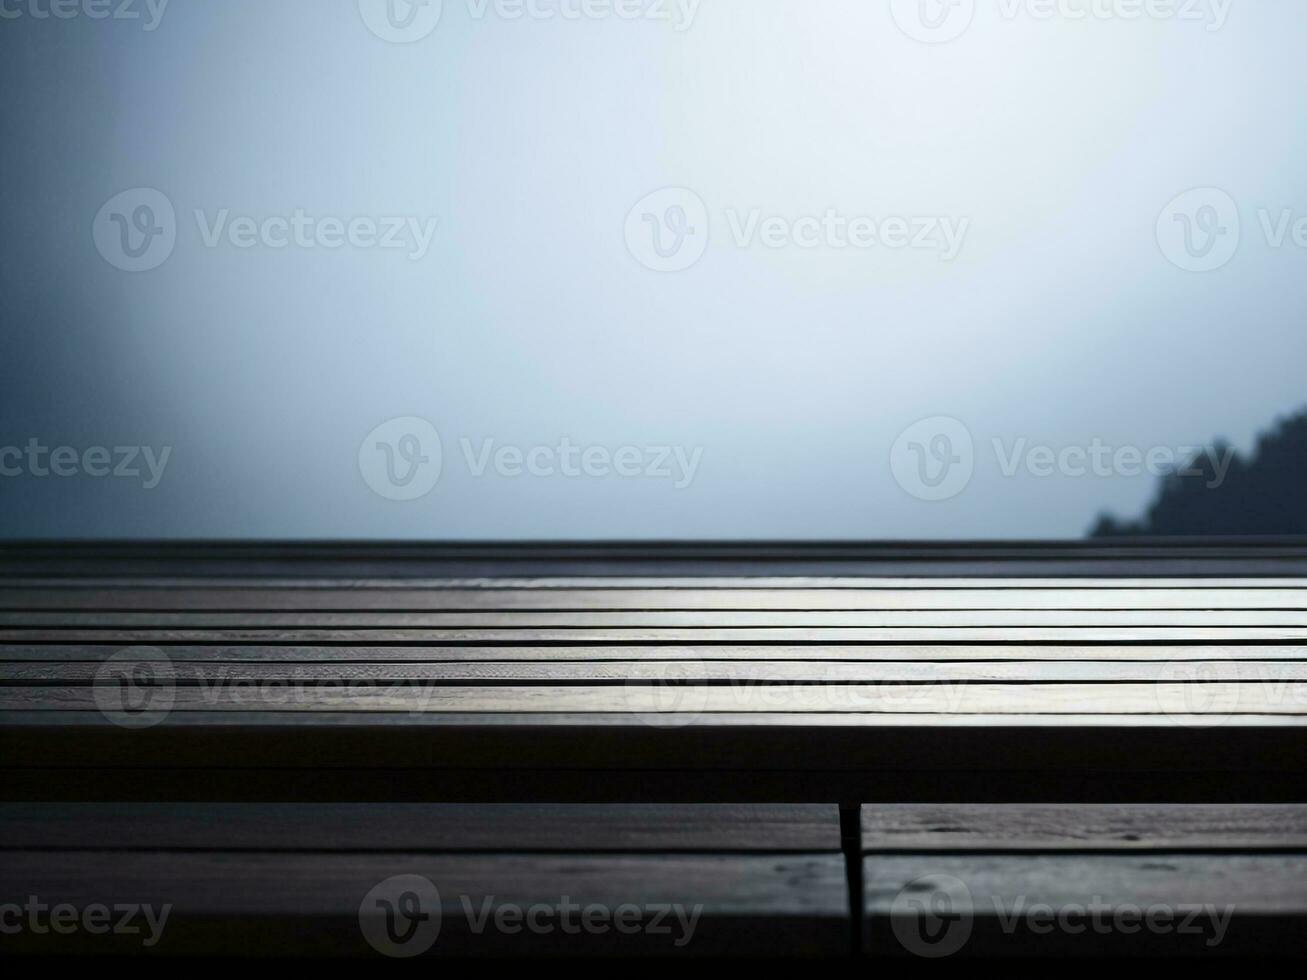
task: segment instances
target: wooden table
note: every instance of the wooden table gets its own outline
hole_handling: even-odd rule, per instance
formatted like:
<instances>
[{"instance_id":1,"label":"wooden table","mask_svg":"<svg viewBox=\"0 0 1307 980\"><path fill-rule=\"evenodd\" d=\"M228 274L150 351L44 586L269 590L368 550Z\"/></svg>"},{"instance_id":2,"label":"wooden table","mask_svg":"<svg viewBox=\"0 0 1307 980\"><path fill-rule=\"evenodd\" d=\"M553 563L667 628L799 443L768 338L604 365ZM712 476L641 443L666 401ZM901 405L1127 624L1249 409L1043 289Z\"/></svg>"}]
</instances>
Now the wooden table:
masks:
<instances>
[{"instance_id":1,"label":"wooden table","mask_svg":"<svg viewBox=\"0 0 1307 980\"><path fill-rule=\"evenodd\" d=\"M1183 547L979 546L968 548L821 546L13 546L0 550L0 797L7 835L0 861L16 881L156 892L171 883L195 905L176 948L214 950L250 934L250 906L222 886L234 855L264 854L239 874L291 921L339 922L360 886L392 866L421 866L468 893L511 879L528 895L554 892L560 866L601 899L628 893L699 895L710 909L697 951L845 952L848 940L886 951L891 907L923 862L985 894L1014 886L1067 903L1066 879L1110 893L1241 895L1248 945L1262 945L1307 906L1307 817L1307 556L1290 546L1209 544ZM482 953L485 945L446 930L442 951ZM1011 942L978 928L969 948L1012 951ZM277 807L290 807L305 835L288 839ZM367 833L350 834L352 806L368 803ZM505 949L576 948L556 935ZM303 882L315 882L324 907L303 912ZM1148 871L1147 851L1172 855L1173 872ZM150 857L182 850L193 857L152 866Z\"/></svg>"}]
</instances>

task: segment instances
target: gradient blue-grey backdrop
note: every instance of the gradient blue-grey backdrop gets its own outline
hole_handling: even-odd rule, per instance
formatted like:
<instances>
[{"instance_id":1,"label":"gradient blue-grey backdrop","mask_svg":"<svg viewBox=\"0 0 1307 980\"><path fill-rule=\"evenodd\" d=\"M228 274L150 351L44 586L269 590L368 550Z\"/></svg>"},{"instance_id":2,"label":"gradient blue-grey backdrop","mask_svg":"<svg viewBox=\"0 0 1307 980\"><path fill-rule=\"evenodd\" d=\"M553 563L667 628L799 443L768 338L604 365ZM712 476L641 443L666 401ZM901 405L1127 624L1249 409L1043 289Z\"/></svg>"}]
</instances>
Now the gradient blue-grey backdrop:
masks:
<instances>
[{"instance_id":1,"label":"gradient blue-grey backdrop","mask_svg":"<svg viewBox=\"0 0 1307 980\"><path fill-rule=\"evenodd\" d=\"M162 481L20 474L0 477L0 535L481 538L712 537L812 538L1064 537L1081 535L1101 509L1137 513L1155 488L1151 476L1004 476L990 444L1192 446L1223 436L1243 448L1279 415L1307 402L1307 248L1267 243L1257 212L1307 214L1307 4L1292 0L1198 1L1206 20L1039 17L1007 0L980 0L968 31L941 45L909 38L884 1L702 0L688 25L651 18L510 19L471 0L446 0L438 27L416 43L390 44L369 30L355 0L171 0L153 31L142 20L40 17L48 0L6 0L0 26L0 445L173 447ZM969 222L964 248L952 262L920 249L737 246L727 213L947 216ZM195 214L264 217L310 215L438 218L430 250L417 261L394 249L206 246ZM578 446L703 449L690 486L658 478L474 475L459 443L556 447L564 436ZM1154 231L1166 203L1193 186L1223 188L1240 206L1243 244L1228 266L1199 274L1167 262ZM711 244L691 269L660 274L636 261L623 235L628 211L662 187L691 188L708 206ZM403 415L429 419L443 440L443 473L430 494L404 503L372 491L359 468L359 445L379 424ZM960 419L976 440L974 475L963 493L923 501L896 482L888 456L904 427L932 415ZM177 246L158 269L124 273L98 253L91 228L103 204L125 189L156 188L176 207Z\"/></svg>"}]
</instances>

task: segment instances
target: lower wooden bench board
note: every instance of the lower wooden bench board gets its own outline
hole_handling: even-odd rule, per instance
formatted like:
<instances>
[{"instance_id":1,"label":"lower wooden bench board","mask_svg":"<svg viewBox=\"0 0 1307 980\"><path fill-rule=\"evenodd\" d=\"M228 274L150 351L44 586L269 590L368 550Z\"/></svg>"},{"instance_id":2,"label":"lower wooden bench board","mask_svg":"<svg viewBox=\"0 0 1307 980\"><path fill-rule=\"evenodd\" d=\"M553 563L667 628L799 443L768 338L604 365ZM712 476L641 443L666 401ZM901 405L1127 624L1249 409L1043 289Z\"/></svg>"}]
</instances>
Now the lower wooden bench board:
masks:
<instances>
[{"instance_id":1,"label":"lower wooden bench board","mask_svg":"<svg viewBox=\"0 0 1307 980\"><path fill-rule=\"evenodd\" d=\"M842 955L848 951L849 919L844 867L839 855L567 855L313 854L208 852L94 853L0 852L0 904L25 902L28 896L85 910L88 905L134 903L172 907L158 944L144 951L139 936L39 935L28 929L5 939L5 953L145 951L166 954L373 954L360 923L361 906L375 917L378 898L400 904L418 876L435 886L441 911L440 931L429 952L438 955L517 955L546 953ZM417 908L427 916L435 902L425 898ZM401 935L418 919L393 923ZM591 928L583 928L584 909L590 909ZM630 933L617 930L618 916Z\"/></svg>"},{"instance_id":2,"label":"lower wooden bench board","mask_svg":"<svg viewBox=\"0 0 1307 980\"><path fill-rule=\"evenodd\" d=\"M829 805L571 805L349 804L8 803L0 805L0 850L196 850L519 852L771 852L775 853L840 852L838 809Z\"/></svg>"},{"instance_id":3,"label":"lower wooden bench board","mask_svg":"<svg viewBox=\"0 0 1307 980\"><path fill-rule=\"evenodd\" d=\"M1183 953L1203 956L1271 952L1307 956L1307 806L1011 805L955 806L887 806L863 807L864 949L871 956L1021 955Z\"/></svg>"},{"instance_id":4,"label":"lower wooden bench board","mask_svg":"<svg viewBox=\"0 0 1307 980\"><path fill-rule=\"evenodd\" d=\"M898 852L933 853L1111 851L1307 852L1307 805L1243 805L1239 804L1170 806L1148 805L1032 805L1010 804L972 805L908 805L884 804L861 808L864 851L886 854Z\"/></svg>"},{"instance_id":5,"label":"lower wooden bench board","mask_svg":"<svg viewBox=\"0 0 1307 980\"><path fill-rule=\"evenodd\" d=\"M865 899L864 950L870 955L1021 955L1179 953L1201 955L1277 953L1307 956L1307 856L1300 854L1247 854L1201 855L1159 852L1147 854L1058 855L1054 854L916 854L868 855L864 860Z\"/></svg>"}]
</instances>

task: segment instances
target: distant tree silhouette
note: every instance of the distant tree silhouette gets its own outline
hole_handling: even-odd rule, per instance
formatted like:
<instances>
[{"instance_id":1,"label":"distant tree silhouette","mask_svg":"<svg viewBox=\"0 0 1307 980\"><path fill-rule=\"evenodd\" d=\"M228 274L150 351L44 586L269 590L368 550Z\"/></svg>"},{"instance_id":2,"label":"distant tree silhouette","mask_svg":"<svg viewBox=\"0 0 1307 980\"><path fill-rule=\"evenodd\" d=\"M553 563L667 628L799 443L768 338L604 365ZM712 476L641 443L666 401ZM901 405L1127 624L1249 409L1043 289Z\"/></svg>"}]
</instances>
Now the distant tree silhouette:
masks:
<instances>
[{"instance_id":1,"label":"distant tree silhouette","mask_svg":"<svg viewBox=\"0 0 1307 980\"><path fill-rule=\"evenodd\" d=\"M1194 535L1284 535L1307 534L1307 409L1279 422L1273 430L1260 436L1254 454L1246 459L1234 453L1224 480L1213 488L1216 470L1211 456L1221 460L1228 447L1216 443L1211 454L1203 453L1185 468L1189 476L1174 472L1162 478L1157 497L1139 520L1122 520L1102 513L1090 533L1091 537Z\"/></svg>"}]
</instances>

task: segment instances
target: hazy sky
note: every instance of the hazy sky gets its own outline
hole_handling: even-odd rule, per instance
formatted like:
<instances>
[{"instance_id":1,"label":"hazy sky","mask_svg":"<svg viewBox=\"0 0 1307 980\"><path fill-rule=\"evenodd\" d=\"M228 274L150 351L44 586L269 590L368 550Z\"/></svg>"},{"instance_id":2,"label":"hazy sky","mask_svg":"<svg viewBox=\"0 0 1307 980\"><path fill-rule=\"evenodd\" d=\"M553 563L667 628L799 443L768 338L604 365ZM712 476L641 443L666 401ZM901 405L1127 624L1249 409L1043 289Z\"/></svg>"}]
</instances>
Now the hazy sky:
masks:
<instances>
[{"instance_id":1,"label":"hazy sky","mask_svg":"<svg viewBox=\"0 0 1307 980\"><path fill-rule=\"evenodd\" d=\"M0 305L0 535L464 538L972 538L1080 536L1101 509L1137 513L1155 488L1146 467L1222 436L1244 449L1278 417L1307 403L1307 222L1307 5L1296 0L1154 0L1138 18L1132 0L817 0L447 0L422 6L388 0L134 0L139 19L44 16L50 0L0 0Z\"/></svg>"}]
</instances>

